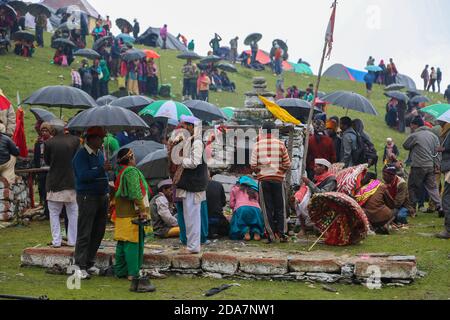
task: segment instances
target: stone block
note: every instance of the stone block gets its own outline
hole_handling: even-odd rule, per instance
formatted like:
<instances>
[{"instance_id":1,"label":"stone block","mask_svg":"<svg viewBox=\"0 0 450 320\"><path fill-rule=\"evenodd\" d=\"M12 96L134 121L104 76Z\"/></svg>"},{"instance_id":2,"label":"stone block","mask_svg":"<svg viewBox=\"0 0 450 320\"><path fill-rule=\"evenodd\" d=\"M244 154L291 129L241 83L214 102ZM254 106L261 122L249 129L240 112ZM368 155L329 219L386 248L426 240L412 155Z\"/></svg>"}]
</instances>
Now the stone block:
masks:
<instances>
[{"instance_id":1,"label":"stone block","mask_svg":"<svg viewBox=\"0 0 450 320\"><path fill-rule=\"evenodd\" d=\"M205 253L202 257L202 269L208 272L226 274L234 274L238 270L239 262L237 257L232 255L227 254L213 253Z\"/></svg>"},{"instance_id":2,"label":"stone block","mask_svg":"<svg viewBox=\"0 0 450 320\"><path fill-rule=\"evenodd\" d=\"M289 270L292 272L302 272L325 273L340 273L341 270L341 266L337 260L332 258L310 257L307 256L303 257L300 256L289 260Z\"/></svg>"},{"instance_id":3,"label":"stone block","mask_svg":"<svg viewBox=\"0 0 450 320\"><path fill-rule=\"evenodd\" d=\"M144 256L143 268L146 269L154 269L163 270L168 269L171 267L172 263L172 256L168 254L160 253L145 253Z\"/></svg>"},{"instance_id":4,"label":"stone block","mask_svg":"<svg viewBox=\"0 0 450 320\"><path fill-rule=\"evenodd\" d=\"M200 269L201 267L201 256L199 255L174 255L172 258L172 267L176 269Z\"/></svg>"},{"instance_id":5,"label":"stone block","mask_svg":"<svg viewBox=\"0 0 450 320\"><path fill-rule=\"evenodd\" d=\"M373 258L371 259L360 259L356 260L354 273L358 277L366 278L371 276L379 270L381 278L392 279L412 279L416 277L417 273L417 269L416 262L410 261L394 261L387 259L377 259Z\"/></svg>"},{"instance_id":6,"label":"stone block","mask_svg":"<svg viewBox=\"0 0 450 320\"><path fill-rule=\"evenodd\" d=\"M287 258L270 258L248 257L240 258L240 271L251 274L260 275L282 275L288 273L288 263Z\"/></svg>"},{"instance_id":7,"label":"stone block","mask_svg":"<svg viewBox=\"0 0 450 320\"><path fill-rule=\"evenodd\" d=\"M306 279L314 282L325 283L334 283L342 279L342 276L337 274L323 273L306 273Z\"/></svg>"}]
</instances>

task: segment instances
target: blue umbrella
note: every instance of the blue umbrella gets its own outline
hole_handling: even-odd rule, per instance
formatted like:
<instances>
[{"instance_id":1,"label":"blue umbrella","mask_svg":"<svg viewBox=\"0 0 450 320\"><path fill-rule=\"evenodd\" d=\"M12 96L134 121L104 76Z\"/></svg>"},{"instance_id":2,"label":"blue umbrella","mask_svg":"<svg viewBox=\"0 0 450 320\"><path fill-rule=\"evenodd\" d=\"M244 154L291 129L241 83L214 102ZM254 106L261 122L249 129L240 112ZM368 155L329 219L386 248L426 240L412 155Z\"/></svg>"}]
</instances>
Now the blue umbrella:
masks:
<instances>
[{"instance_id":1,"label":"blue umbrella","mask_svg":"<svg viewBox=\"0 0 450 320\"><path fill-rule=\"evenodd\" d=\"M383 70L381 67L377 66L368 66L364 68L367 70L373 72L379 72Z\"/></svg>"},{"instance_id":2,"label":"blue umbrella","mask_svg":"<svg viewBox=\"0 0 450 320\"><path fill-rule=\"evenodd\" d=\"M135 38L128 34L127 34L121 33L123 34L119 34L116 38L121 39L125 43L130 42L128 43L133 43L135 42Z\"/></svg>"}]
</instances>

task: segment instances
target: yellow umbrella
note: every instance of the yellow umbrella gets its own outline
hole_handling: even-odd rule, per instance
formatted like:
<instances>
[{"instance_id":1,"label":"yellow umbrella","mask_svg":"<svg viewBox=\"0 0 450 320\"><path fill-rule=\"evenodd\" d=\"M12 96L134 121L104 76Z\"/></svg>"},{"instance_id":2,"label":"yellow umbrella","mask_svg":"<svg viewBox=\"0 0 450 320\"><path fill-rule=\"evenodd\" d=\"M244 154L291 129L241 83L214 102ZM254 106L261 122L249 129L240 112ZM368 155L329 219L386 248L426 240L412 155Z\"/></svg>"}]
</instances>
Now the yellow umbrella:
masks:
<instances>
[{"instance_id":1,"label":"yellow umbrella","mask_svg":"<svg viewBox=\"0 0 450 320\"><path fill-rule=\"evenodd\" d=\"M295 118L284 109L277 105L276 103L269 100L264 97L260 96L258 96L260 100L264 103L267 109L272 113L274 117L284 122L285 123L290 123L295 125L299 125L302 123L297 119Z\"/></svg>"}]
</instances>

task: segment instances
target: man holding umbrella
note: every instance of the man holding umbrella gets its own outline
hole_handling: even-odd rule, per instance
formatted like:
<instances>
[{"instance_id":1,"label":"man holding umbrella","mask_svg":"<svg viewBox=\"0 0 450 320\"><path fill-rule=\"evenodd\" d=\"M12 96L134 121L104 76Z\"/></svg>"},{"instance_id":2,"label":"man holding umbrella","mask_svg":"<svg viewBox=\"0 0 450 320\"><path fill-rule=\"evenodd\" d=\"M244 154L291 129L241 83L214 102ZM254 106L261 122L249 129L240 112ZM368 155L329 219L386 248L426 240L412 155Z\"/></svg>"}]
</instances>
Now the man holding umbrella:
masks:
<instances>
[{"instance_id":1,"label":"man holding umbrella","mask_svg":"<svg viewBox=\"0 0 450 320\"><path fill-rule=\"evenodd\" d=\"M75 263L80 269L78 272L80 279L90 279L90 273L97 273L98 269L94 267L96 254L105 233L109 201L108 197L109 193L108 177L107 172L112 169L111 164L105 161L102 150L101 149L106 132L100 127L92 127L87 130L86 141L84 147L79 150L75 156L72 162L74 170L77 195L77 201L79 209L77 236L76 246L74 255Z\"/></svg>"},{"instance_id":2,"label":"man holding umbrella","mask_svg":"<svg viewBox=\"0 0 450 320\"><path fill-rule=\"evenodd\" d=\"M43 33L47 26L47 17L44 13L40 13L35 19L36 26L35 29L36 37L38 46L43 48L44 46L44 40Z\"/></svg>"}]
</instances>

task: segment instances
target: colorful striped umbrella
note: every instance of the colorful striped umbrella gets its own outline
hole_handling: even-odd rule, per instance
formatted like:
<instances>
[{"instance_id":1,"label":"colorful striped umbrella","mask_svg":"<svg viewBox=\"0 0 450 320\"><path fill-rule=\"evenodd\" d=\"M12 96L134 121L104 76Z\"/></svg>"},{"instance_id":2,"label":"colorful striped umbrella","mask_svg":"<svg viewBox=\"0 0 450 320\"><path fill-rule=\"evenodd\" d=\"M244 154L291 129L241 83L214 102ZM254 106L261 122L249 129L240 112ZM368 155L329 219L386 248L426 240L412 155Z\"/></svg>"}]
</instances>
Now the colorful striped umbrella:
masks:
<instances>
[{"instance_id":1,"label":"colorful striped umbrella","mask_svg":"<svg viewBox=\"0 0 450 320\"><path fill-rule=\"evenodd\" d=\"M235 111L235 108L233 107L224 107L226 108L222 108L223 113L227 116L228 120L232 119L234 115Z\"/></svg>"},{"instance_id":2,"label":"colorful striped umbrella","mask_svg":"<svg viewBox=\"0 0 450 320\"><path fill-rule=\"evenodd\" d=\"M162 117L179 121L181 116L184 115L189 116L193 116L193 114L186 105L179 102L174 101L160 100L161 101L156 101L151 104L142 110L139 114L140 116L149 115L155 118Z\"/></svg>"},{"instance_id":3,"label":"colorful striped umbrella","mask_svg":"<svg viewBox=\"0 0 450 320\"><path fill-rule=\"evenodd\" d=\"M438 118L447 112L450 111L450 104L436 104L421 109L420 111L431 115L436 118Z\"/></svg>"}]
</instances>

